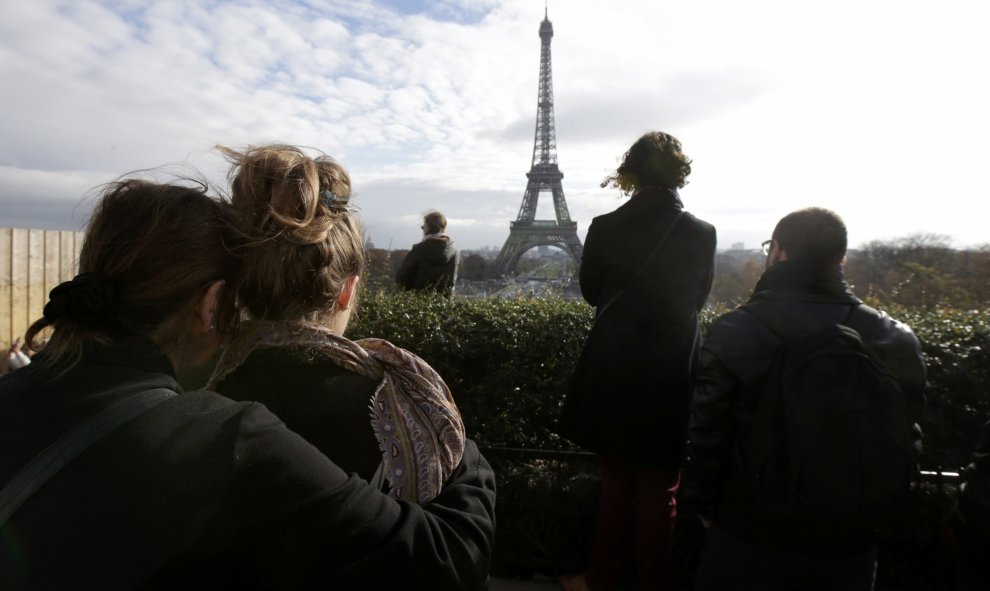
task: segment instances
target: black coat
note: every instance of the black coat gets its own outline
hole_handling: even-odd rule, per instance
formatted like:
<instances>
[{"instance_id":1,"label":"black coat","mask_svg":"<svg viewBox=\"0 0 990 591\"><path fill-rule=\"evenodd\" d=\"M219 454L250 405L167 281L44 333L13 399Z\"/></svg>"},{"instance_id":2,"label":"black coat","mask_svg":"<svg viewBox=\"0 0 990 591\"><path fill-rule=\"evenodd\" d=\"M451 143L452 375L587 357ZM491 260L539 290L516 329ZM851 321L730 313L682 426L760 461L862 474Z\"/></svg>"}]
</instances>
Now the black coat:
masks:
<instances>
[{"instance_id":1,"label":"black coat","mask_svg":"<svg viewBox=\"0 0 990 591\"><path fill-rule=\"evenodd\" d=\"M343 472L260 404L233 401L208 391L180 392L167 358L148 342L130 342L115 348L89 351L78 366L56 381L41 352L30 366L0 379L0 483L4 484L26 463L65 431L128 393L112 389L164 387L181 393L106 436L41 487L0 530L0 578L4 591L51 589L308 589L482 588L494 533L494 474L472 443L441 496L423 507L391 499Z\"/></svg>"},{"instance_id":2,"label":"black coat","mask_svg":"<svg viewBox=\"0 0 990 591\"><path fill-rule=\"evenodd\" d=\"M964 470L964 483L958 495L956 506L949 522L953 527L960 558L958 589L962 591L973 591L985 589L990 576L990 563L986 560L990 553L990 420L984 426L970 464Z\"/></svg>"},{"instance_id":3,"label":"black coat","mask_svg":"<svg viewBox=\"0 0 990 591\"><path fill-rule=\"evenodd\" d=\"M402 289L434 291L447 296L452 295L459 263L459 254L452 241L445 237L427 239L414 245L402 262L396 276L397 283Z\"/></svg>"},{"instance_id":4,"label":"black coat","mask_svg":"<svg viewBox=\"0 0 990 591\"><path fill-rule=\"evenodd\" d=\"M285 423L289 429L301 435L348 473L353 472L370 482L382 460L378 442L371 425L370 410L371 400L379 385L376 381L344 369L329 361L312 359L305 347L282 346L277 348L266 348L253 350L241 365L225 377L216 387L217 392L234 400L254 401L262 403Z\"/></svg>"},{"instance_id":5,"label":"black coat","mask_svg":"<svg viewBox=\"0 0 990 591\"><path fill-rule=\"evenodd\" d=\"M813 266L783 260L764 272L749 303L720 317L711 326L702 351L700 370L692 401L690 425L691 451L681 484L682 499L735 535L765 545L801 545L811 549L831 550L845 546L848 551L856 550L847 539L829 540L807 538L803 524L775 523L738 484L742 479L735 452L743 434L748 433L762 390L761 378L768 372L780 341L767 324L782 338L818 330L844 322L854 306L861 306L857 323L865 343L879 356L897 380L904 395L909 420L912 425L919 419L924 402L925 367L919 342L909 327L863 304L848 288L840 268ZM916 445L920 445L920 429L913 429ZM854 540L868 544L873 540Z\"/></svg>"},{"instance_id":6,"label":"black coat","mask_svg":"<svg viewBox=\"0 0 990 591\"><path fill-rule=\"evenodd\" d=\"M588 231L580 269L580 282L583 296L591 305L601 308L619 293L623 294L607 307L595 323L578 363L562 418L561 433L580 445L604 455L651 464L663 468L680 467L687 437L687 419L695 361L700 344L698 316L709 294L713 278L716 231L712 225L684 212L662 247L641 274L636 275L683 207L675 191L649 188L639 192L615 211L595 218Z\"/></svg>"},{"instance_id":7,"label":"black coat","mask_svg":"<svg viewBox=\"0 0 990 591\"><path fill-rule=\"evenodd\" d=\"M984 545L990 547L990 420L983 427L980 439L973 454L971 463L965 468L964 475L965 486L959 495L956 510L956 515L961 526L970 530L974 535L983 537Z\"/></svg>"}]
</instances>

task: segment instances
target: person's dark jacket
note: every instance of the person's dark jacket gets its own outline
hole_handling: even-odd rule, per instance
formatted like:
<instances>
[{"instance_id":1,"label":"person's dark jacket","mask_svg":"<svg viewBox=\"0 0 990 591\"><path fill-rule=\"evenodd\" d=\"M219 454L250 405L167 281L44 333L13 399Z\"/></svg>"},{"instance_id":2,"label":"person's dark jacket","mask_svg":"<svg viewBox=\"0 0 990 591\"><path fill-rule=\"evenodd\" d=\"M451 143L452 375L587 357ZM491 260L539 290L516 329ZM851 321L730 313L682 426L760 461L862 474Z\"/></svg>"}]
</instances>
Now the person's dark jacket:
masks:
<instances>
[{"instance_id":1,"label":"person's dark jacket","mask_svg":"<svg viewBox=\"0 0 990 591\"><path fill-rule=\"evenodd\" d=\"M353 472L370 482L383 458L371 424L369 406L379 385L376 381L342 368L330 361L313 359L305 347L284 347L257 349L251 352L242 364L224 378L216 387L217 392L234 400L260 402L283 421L289 429L301 435L348 473Z\"/></svg>"},{"instance_id":2,"label":"person's dark jacket","mask_svg":"<svg viewBox=\"0 0 990 591\"><path fill-rule=\"evenodd\" d=\"M956 504L950 517L949 523L952 527L960 558L958 588L962 591L974 591L985 588L990 577L990 563L986 560L990 553L990 420L984 426L980 439L973 454L971 463L964 469L963 480Z\"/></svg>"},{"instance_id":3,"label":"person's dark jacket","mask_svg":"<svg viewBox=\"0 0 990 591\"><path fill-rule=\"evenodd\" d=\"M436 238L428 238L413 246L400 265L396 277L397 284L403 289L421 291L434 291L446 296L452 295L459 263L459 254L452 240L444 236Z\"/></svg>"},{"instance_id":4,"label":"person's dark jacket","mask_svg":"<svg viewBox=\"0 0 990 591\"><path fill-rule=\"evenodd\" d=\"M865 305L850 291L839 266L808 265L797 261L782 261L769 268L760 279L749 302L715 320L703 345L700 370L692 401L690 424L690 456L682 479L681 498L734 535L762 545L807 545L810 549L835 550L850 540L806 540L801 524L776 523L757 507L745 486L735 457L737 446L748 431L761 393L761 380L771 366L779 341L768 325L783 338L840 324L848 318L854 306L862 308L856 317L861 336L895 376L903 393L916 444L920 446L920 431L915 424L924 405L925 367L919 342L909 327ZM855 552L872 541L857 537Z\"/></svg>"},{"instance_id":5,"label":"person's dark jacket","mask_svg":"<svg viewBox=\"0 0 990 591\"><path fill-rule=\"evenodd\" d=\"M0 577L4 591L89 588L108 589L386 589L407 588L478 589L484 587L494 531L494 476L472 443L441 496L425 506L396 501L342 471L259 403L234 402L209 391L182 392L174 379L170 361L153 345L143 341L89 351L79 365L56 380L42 352L30 366L0 381L0 483L4 484L47 445L87 418L133 391L162 386L180 393L110 434L79 456L43 486L0 529Z\"/></svg>"},{"instance_id":6,"label":"person's dark jacket","mask_svg":"<svg viewBox=\"0 0 990 591\"><path fill-rule=\"evenodd\" d=\"M615 211L594 218L587 235L580 268L580 285L584 299L601 313L588 338L572 380L572 387L565 404L560 430L568 438L586 448L607 456L653 465L660 468L676 468L681 466L686 439L689 402L700 340L698 316L708 296L713 279L716 232L713 226L684 211L658 253L648 259L683 207L676 191L652 187L639 191Z\"/></svg>"},{"instance_id":7,"label":"person's dark jacket","mask_svg":"<svg viewBox=\"0 0 990 591\"><path fill-rule=\"evenodd\" d=\"M955 512L961 525L983 538L990 546L990 421L984 425L980 440L973 454L971 463L964 469L964 478Z\"/></svg>"}]
</instances>

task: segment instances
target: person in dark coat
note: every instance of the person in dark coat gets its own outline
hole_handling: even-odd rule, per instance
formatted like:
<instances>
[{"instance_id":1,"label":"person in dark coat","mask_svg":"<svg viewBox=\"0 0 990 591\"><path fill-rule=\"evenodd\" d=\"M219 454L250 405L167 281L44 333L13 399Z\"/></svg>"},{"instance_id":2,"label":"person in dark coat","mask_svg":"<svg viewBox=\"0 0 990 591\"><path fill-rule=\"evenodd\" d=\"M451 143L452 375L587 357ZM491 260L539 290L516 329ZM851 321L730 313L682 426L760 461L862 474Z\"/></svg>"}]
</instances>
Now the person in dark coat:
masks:
<instances>
[{"instance_id":1,"label":"person in dark coat","mask_svg":"<svg viewBox=\"0 0 990 591\"><path fill-rule=\"evenodd\" d=\"M460 255L453 242L445 233L447 218L440 211L431 211L424 215L422 229L424 236L422 241L413 246L400 265L396 277L397 284L404 290L425 291L433 291L448 297L452 296L460 260Z\"/></svg>"},{"instance_id":2,"label":"person in dark coat","mask_svg":"<svg viewBox=\"0 0 990 591\"><path fill-rule=\"evenodd\" d=\"M958 588L962 591L976 591L985 589L990 577L990 563L987 559L990 554L990 420L984 426L970 463L965 469L957 500L949 519L949 523L955 548L959 556L959 581Z\"/></svg>"},{"instance_id":3,"label":"person in dark coat","mask_svg":"<svg viewBox=\"0 0 990 591\"><path fill-rule=\"evenodd\" d=\"M108 185L89 223L79 261L80 275L52 290L43 318L31 325L25 342L40 350L30 365L0 379L0 542L0 586L6 591L72 589L130 590L135 589L482 589L485 583L494 530L494 475L474 444L466 441L463 458L438 496L423 505L392 499L356 476L347 474L260 404L234 401L206 390L184 392L175 379L177 370L198 366L210 359L233 323L232 293L224 286L237 284L238 260L223 247L230 240L222 204L196 187L129 180ZM39 488L12 504L10 484L40 453L77 426L153 389L165 389L158 404L99 438L46 481L25 480ZM35 347L46 328L55 330L46 346Z\"/></svg>"},{"instance_id":4,"label":"person in dark coat","mask_svg":"<svg viewBox=\"0 0 990 591\"><path fill-rule=\"evenodd\" d=\"M580 285L585 300L596 308L596 321L577 365L560 426L564 436L601 456L603 482L597 535L585 573L561 578L564 589L611 589L623 578L628 560L634 556L640 589L666 589L678 483L687 433L688 410L697 354L700 346L699 313L707 299L713 280L716 228L684 211L678 192L692 169L677 139L663 132L650 132L633 144L615 174L605 180L633 196L615 211L594 218L588 232L580 268Z\"/></svg>"},{"instance_id":5,"label":"person in dark coat","mask_svg":"<svg viewBox=\"0 0 990 591\"><path fill-rule=\"evenodd\" d=\"M460 459L465 439L464 425L452 395L442 378L422 359L381 339L350 340L343 335L357 297L358 281L364 266L363 238L357 215L349 206L350 178L344 167L328 156L312 157L292 145L256 146L242 153L223 149L233 164L231 194L232 222L240 238L230 246L244 258L244 270L235 290L244 321L228 339L207 386L235 400L258 400L334 461L398 498L425 503L437 495Z\"/></svg>"},{"instance_id":6,"label":"person in dark coat","mask_svg":"<svg viewBox=\"0 0 990 591\"><path fill-rule=\"evenodd\" d=\"M742 459L768 374L782 342L797 335L813 334L840 324L851 323L898 383L903 397L905 438L920 447L921 432L916 423L923 407L926 372L920 344L910 327L866 305L852 293L842 271L848 241L845 225L836 213L820 208L805 208L782 217L766 244L767 267L748 302L714 321L703 346L698 379L692 399L690 424L690 451L682 486L682 502L695 508L707 527L708 539L702 553L695 588L701 590L741 589L794 590L801 589L872 590L876 562L875 535L850 530L812 531L805 521L780 517L762 506L752 493L742 467Z\"/></svg>"}]
</instances>

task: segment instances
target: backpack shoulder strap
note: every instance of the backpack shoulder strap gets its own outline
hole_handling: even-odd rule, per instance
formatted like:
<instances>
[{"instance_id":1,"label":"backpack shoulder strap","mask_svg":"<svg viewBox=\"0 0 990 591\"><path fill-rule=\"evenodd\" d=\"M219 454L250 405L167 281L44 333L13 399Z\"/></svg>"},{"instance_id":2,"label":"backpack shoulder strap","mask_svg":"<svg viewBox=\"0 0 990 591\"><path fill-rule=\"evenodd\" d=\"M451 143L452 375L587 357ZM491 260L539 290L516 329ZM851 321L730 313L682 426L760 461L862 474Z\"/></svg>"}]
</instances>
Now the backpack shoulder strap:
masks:
<instances>
[{"instance_id":1,"label":"backpack shoulder strap","mask_svg":"<svg viewBox=\"0 0 990 591\"><path fill-rule=\"evenodd\" d=\"M645 271L657 253L659 252L677 224L684 214L684 210L680 210L675 216L673 220L659 240L652 251L643 262L641 266L625 286L621 290L616 293L603 305L596 311L595 320L601 317L607 309L625 293L639 278Z\"/></svg>"},{"instance_id":2,"label":"backpack shoulder strap","mask_svg":"<svg viewBox=\"0 0 990 591\"><path fill-rule=\"evenodd\" d=\"M859 333L864 343L868 342L879 329L879 323L875 322L876 318L876 311L864 304L854 304L849 314L842 324L854 330ZM873 314L868 313L873 311Z\"/></svg>"},{"instance_id":3,"label":"backpack shoulder strap","mask_svg":"<svg viewBox=\"0 0 990 591\"><path fill-rule=\"evenodd\" d=\"M0 526L4 525L14 512L54 475L98 441L121 426L175 395L174 391L164 388L157 388L140 392L110 406L84 421L60 437L18 472L0 491Z\"/></svg>"}]
</instances>

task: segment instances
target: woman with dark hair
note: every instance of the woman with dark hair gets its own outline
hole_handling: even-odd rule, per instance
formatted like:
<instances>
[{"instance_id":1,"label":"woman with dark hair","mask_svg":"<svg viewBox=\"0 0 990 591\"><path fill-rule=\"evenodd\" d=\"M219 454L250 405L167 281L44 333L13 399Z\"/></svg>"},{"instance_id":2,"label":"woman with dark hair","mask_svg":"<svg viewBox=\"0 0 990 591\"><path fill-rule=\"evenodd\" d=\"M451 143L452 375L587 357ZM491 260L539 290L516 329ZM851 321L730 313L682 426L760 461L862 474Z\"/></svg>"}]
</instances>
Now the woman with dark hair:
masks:
<instances>
[{"instance_id":1,"label":"woman with dark hair","mask_svg":"<svg viewBox=\"0 0 990 591\"><path fill-rule=\"evenodd\" d=\"M618 187L632 198L613 212L594 218L587 234L580 269L581 294L596 310L596 321L579 359L563 411L561 430L566 437L601 456L603 484L596 537L585 573L560 578L567 591L613 589L625 578L626 564L634 557L640 590L667 589L676 494L687 434L689 402L700 341L698 315L707 298L713 279L716 232L713 226L684 211L678 191L692 170L678 140L664 132L648 132L631 146L618 169L601 184Z\"/></svg>"},{"instance_id":2,"label":"woman with dark hair","mask_svg":"<svg viewBox=\"0 0 990 591\"><path fill-rule=\"evenodd\" d=\"M208 391L183 392L175 379L176 372L208 361L233 323L232 289L240 277L239 260L224 247L230 240L225 207L199 187L126 180L107 186L89 223L79 262L80 276L53 289L43 315L27 332L32 347L49 330L51 338L28 366L0 380L0 583L6 591L29 589L349 588L483 588L493 534L494 486L492 472L471 442L465 442L463 458L437 496L424 506L393 499L343 471L259 404L233 401Z\"/></svg>"}]
</instances>

